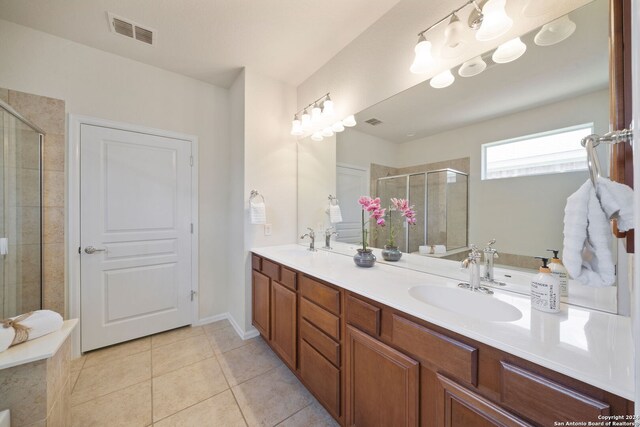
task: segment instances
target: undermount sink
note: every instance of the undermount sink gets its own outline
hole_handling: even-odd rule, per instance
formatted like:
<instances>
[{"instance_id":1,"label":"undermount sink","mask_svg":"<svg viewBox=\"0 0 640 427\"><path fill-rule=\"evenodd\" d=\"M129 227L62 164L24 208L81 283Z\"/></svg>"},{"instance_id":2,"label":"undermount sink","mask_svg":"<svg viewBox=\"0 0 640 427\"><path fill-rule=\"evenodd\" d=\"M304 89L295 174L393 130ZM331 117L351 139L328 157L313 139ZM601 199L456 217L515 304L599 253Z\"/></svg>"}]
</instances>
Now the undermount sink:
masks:
<instances>
[{"instance_id":1,"label":"undermount sink","mask_svg":"<svg viewBox=\"0 0 640 427\"><path fill-rule=\"evenodd\" d=\"M416 286L409 289L410 296L417 300L430 305L446 310L481 320L497 322L510 322L519 320L522 316L522 312L512 305L489 295L480 294L469 290L456 289L430 286Z\"/></svg>"}]
</instances>

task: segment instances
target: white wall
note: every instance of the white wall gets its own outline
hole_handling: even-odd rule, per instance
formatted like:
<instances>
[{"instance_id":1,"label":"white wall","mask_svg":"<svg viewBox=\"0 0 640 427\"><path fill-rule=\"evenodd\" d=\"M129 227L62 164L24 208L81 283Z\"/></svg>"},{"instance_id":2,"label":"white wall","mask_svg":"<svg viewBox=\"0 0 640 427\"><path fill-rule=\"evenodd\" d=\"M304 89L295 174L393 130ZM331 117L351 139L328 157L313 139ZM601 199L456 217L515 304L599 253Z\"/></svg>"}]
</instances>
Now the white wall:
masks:
<instances>
[{"instance_id":1,"label":"white wall","mask_svg":"<svg viewBox=\"0 0 640 427\"><path fill-rule=\"evenodd\" d=\"M469 213L469 242L482 245L494 237L498 240L497 247L502 252L533 256L545 254L545 249L553 247L561 250L562 244L564 208L568 195L572 194L587 178L587 172L579 172L481 181L481 144L488 143L585 123L594 122L595 133L607 133L609 124L608 90L602 90L587 95L474 124L399 145L399 168L427 162L436 162L470 156ZM604 159L600 162L604 166L609 163Z\"/></svg>"},{"instance_id":2,"label":"white wall","mask_svg":"<svg viewBox=\"0 0 640 427\"><path fill-rule=\"evenodd\" d=\"M66 101L66 112L197 135L199 139L199 202L200 234L199 245L200 261L199 280L200 284L199 307L200 319L226 312L227 302L227 254L226 243L229 237L225 225L229 217L225 204L229 194L228 91L205 83L8 22L0 19L0 87L61 99Z\"/></svg>"},{"instance_id":3,"label":"white wall","mask_svg":"<svg viewBox=\"0 0 640 427\"><path fill-rule=\"evenodd\" d=\"M398 168L400 145L375 136L370 135L352 128L347 128L344 132L337 134L337 162L343 164L354 166L369 170L372 163Z\"/></svg>"}]
</instances>

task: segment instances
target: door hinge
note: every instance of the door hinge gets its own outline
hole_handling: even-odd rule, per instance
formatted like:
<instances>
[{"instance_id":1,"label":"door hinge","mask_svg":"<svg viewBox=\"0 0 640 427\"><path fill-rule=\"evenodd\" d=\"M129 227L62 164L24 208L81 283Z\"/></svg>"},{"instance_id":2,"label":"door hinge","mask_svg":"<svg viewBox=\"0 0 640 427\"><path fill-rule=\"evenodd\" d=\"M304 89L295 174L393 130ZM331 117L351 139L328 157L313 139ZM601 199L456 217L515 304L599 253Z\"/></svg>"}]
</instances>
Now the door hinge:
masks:
<instances>
[{"instance_id":1,"label":"door hinge","mask_svg":"<svg viewBox=\"0 0 640 427\"><path fill-rule=\"evenodd\" d=\"M194 164L194 160L193 156L190 156L190 166L193 166Z\"/></svg>"},{"instance_id":2,"label":"door hinge","mask_svg":"<svg viewBox=\"0 0 640 427\"><path fill-rule=\"evenodd\" d=\"M197 292L192 290L191 293L191 301L194 301L195 296L197 293Z\"/></svg>"},{"instance_id":3,"label":"door hinge","mask_svg":"<svg viewBox=\"0 0 640 427\"><path fill-rule=\"evenodd\" d=\"M190 231L192 235L194 232L194 225L192 222L190 225Z\"/></svg>"},{"instance_id":4,"label":"door hinge","mask_svg":"<svg viewBox=\"0 0 640 427\"><path fill-rule=\"evenodd\" d=\"M81 254L81 247L78 247L78 253Z\"/></svg>"}]
</instances>

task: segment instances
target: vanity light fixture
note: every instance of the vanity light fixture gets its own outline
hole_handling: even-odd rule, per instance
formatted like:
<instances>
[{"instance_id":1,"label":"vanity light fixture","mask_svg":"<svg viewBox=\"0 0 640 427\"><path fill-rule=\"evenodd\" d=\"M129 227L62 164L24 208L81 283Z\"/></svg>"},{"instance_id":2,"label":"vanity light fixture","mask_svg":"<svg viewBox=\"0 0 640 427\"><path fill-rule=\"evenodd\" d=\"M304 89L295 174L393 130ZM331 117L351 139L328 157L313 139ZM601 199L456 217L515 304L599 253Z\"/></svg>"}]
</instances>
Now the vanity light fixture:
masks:
<instances>
[{"instance_id":1,"label":"vanity light fixture","mask_svg":"<svg viewBox=\"0 0 640 427\"><path fill-rule=\"evenodd\" d=\"M295 114L292 122L291 135L298 136L303 135L304 133L301 122L299 119L297 114Z\"/></svg>"},{"instance_id":2,"label":"vanity light fixture","mask_svg":"<svg viewBox=\"0 0 640 427\"><path fill-rule=\"evenodd\" d=\"M447 87L451 85L455 80L455 78L451 72L451 70L447 70L442 72L435 76L430 80L430 85L434 88L439 89Z\"/></svg>"},{"instance_id":3,"label":"vanity light fixture","mask_svg":"<svg viewBox=\"0 0 640 427\"><path fill-rule=\"evenodd\" d=\"M356 126L356 121L353 115L347 116L345 119L336 121L335 117L334 103L328 92L326 94L315 100L302 109L295 113L291 126L290 134L296 136L311 135L312 140L317 141L322 141L324 137L331 137L335 133L344 131L345 127ZM311 108L311 114L308 113Z\"/></svg>"},{"instance_id":4,"label":"vanity light fixture","mask_svg":"<svg viewBox=\"0 0 640 427\"><path fill-rule=\"evenodd\" d=\"M506 0L489 0L484 5L482 9L483 19L482 23L476 34L476 39L480 41L487 41L495 39L505 34L513 26L513 21L507 14L505 8Z\"/></svg>"},{"instance_id":5,"label":"vanity light fixture","mask_svg":"<svg viewBox=\"0 0 640 427\"><path fill-rule=\"evenodd\" d=\"M540 30L534 38L535 44L539 46L550 46L562 42L573 34L576 29L576 23L571 20L568 15L564 15L564 16L542 26Z\"/></svg>"},{"instance_id":6,"label":"vanity light fixture","mask_svg":"<svg viewBox=\"0 0 640 427\"><path fill-rule=\"evenodd\" d=\"M514 61L523 55L526 51L527 47L525 43L521 41L520 36L513 39L502 44L496 49L492 55L492 59L495 63L502 64Z\"/></svg>"},{"instance_id":7,"label":"vanity light fixture","mask_svg":"<svg viewBox=\"0 0 640 427\"><path fill-rule=\"evenodd\" d=\"M480 55L476 57L471 59L463 63L459 69L458 74L462 77L472 77L481 73L488 67L486 63Z\"/></svg>"},{"instance_id":8,"label":"vanity light fixture","mask_svg":"<svg viewBox=\"0 0 640 427\"><path fill-rule=\"evenodd\" d=\"M451 14L451 19L444 32L445 38L444 44L446 48L451 49L455 49L459 47L464 44L463 37L464 28L464 24L460 21L456 13Z\"/></svg>"},{"instance_id":9,"label":"vanity light fixture","mask_svg":"<svg viewBox=\"0 0 640 427\"><path fill-rule=\"evenodd\" d=\"M428 72L429 68L433 65L434 61L431 50L432 50L432 43L425 38L424 33L420 33L418 41L414 49L415 55L414 60L410 68L410 71L415 74L422 74Z\"/></svg>"}]
</instances>

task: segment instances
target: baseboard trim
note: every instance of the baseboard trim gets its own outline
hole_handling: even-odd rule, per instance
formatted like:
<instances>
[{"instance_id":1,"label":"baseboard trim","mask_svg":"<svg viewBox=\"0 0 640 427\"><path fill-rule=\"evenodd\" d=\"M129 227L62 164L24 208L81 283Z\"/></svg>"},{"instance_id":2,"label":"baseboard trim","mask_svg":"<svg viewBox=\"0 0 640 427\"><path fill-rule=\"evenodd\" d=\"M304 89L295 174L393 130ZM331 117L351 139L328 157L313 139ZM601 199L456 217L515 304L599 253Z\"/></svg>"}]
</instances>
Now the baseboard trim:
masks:
<instances>
[{"instance_id":1,"label":"baseboard trim","mask_svg":"<svg viewBox=\"0 0 640 427\"><path fill-rule=\"evenodd\" d=\"M222 313L220 314L200 319L197 322L193 323L193 326L200 326L216 322L222 320L228 319L230 314L226 313Z\"/></svg>"},{"instance_id":2,"label":"baseboard trim","mask_svg":"<svg viewBox=\"0 0 640 427\"><path fill-rule=\"evenodd\" d=\"M201 326L227 319L230 323L239 337L246 340L259 336L258 330L252 327L247 331L243 331L238 324L231 314L227 312L213 316L203 318L194 323L193 326Z\"/></svg>"}]
</instances>

